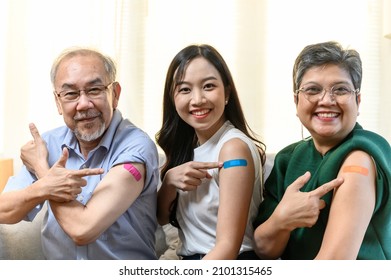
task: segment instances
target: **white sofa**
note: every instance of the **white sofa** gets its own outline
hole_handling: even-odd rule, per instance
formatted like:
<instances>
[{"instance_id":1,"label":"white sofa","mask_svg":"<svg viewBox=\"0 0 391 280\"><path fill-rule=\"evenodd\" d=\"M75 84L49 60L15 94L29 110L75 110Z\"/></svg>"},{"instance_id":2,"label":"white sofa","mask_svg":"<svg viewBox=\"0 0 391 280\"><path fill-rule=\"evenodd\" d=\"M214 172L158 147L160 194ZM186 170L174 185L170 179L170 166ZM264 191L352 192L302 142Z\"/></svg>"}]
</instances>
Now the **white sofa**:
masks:
<instances>
[{"instance_id":1,"label":"white sofa","mask_svg":"<svg viewBox=\"0 0 391 280\"><path fill-rule=\"evenodd\" d=\"M8 225L0 224L0 260L36 260L45 259L41 247L40 233L42 220L44 214L42 210L32 222L22 221L13 225ZM169 225L163 226L164 227L159 226L156 232L156 250L157 254L160 259L178 259L176 253L176 249L180 242L177 233L177 229ZM274 154L267 154L267 159L265 171L265 179L269 175L274 161ZM162 157L160 159L162 162Z\"/></svg>"},{"instance_id":2,"label":"white sofa","mask_svg":"<svg viewBox=\"0 0 391 280\"><path fill-rule=\"evenodd\" d=\"M42 210L32 222L21 221L21 222L12 225L0 224L0 260L44 260L45 258L42 251L40 234L42 221L44 214ZM176 229L172 228L169 225L164 227L167 234L163 231L163 227L159 226L156 232L156 252L159 257L170 259L174 259L177 257L172 252L178 241L176 239L177 233Z\"/></svg>"}]
</instances>

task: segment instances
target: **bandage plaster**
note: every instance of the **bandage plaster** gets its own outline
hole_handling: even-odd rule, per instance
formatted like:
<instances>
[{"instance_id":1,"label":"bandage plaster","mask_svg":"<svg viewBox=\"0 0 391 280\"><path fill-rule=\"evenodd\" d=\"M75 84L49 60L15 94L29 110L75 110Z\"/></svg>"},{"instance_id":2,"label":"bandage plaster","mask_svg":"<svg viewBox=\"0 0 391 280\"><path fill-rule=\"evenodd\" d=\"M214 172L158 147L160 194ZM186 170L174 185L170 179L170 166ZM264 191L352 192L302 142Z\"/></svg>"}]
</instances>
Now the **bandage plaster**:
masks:
<instances>
[{"instance_id":1,"label":"bandage plaster","mask_svg":"<svg viewBox=\"0 0 391 280\"><path fill-rule=\"evenodd\" d=\"M127 163L123 165L125 169L131 173L137 182L138 181L142 178L141 174L135 166L130 163Z\"/></svg>"},{"instance_id":2,"label":"bandage plaster","mask_svg":"<svg viewBox=\"0 0 391 280\"><path fill-rule=\"evenodd\" d=\"M361 174L365 176L367 176L369 172L367 168L360 166L344 166L342 170L342 172L353 173L357 173Z\"/></svg>"},{"instance_id":3,"label":"bandage plaster","mask_svg":"<svg viewBox=\"0 0 391 280\"><path fill-rule=\"evenodd\" d=\"M223 164L223 168L228 169L226 168L241 166L247 166L247 160L243 159L235 159L233 160L229 160L224 162Z\"/></svg>"}]
</instances>

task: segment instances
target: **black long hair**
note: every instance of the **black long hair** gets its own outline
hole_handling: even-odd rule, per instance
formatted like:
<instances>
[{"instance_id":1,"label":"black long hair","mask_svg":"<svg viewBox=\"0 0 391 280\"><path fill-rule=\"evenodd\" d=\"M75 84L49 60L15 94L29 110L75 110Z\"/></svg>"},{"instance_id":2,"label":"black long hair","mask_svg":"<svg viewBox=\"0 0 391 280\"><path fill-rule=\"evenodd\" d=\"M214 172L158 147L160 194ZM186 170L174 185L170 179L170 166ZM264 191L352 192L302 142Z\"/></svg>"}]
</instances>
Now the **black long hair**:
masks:
<instances>
[{"instance_id":1,"label":"black long hair","mask_svg":"<svg viewBox=\"0 0 391 280\"><path fill-rule=\"evenodd\" d=\"M163 99L163 120L161 129L156 133L155 138L157 143L163 150L166 156L166 161L162 168L160 176L162 180L169 169L192 160L194 155L194 150L198 140L194 128L181 119L176 110L174 100L174 92L177 85L183 78L186 68L191 61L198 57L202 57L209 61L218 71L222 79L224 85L226 98L228 98L228 103L225 107L225 118L231 122L234 126L254 141L258 148L263 165L265 161L265 145L257 138L255 134L249 127L245 119L232 76L228 67L223 58L215 48L209 45L204 44L200 45L190 45L181 50L173 59L167 71Z\"/></svg>"}]
</instances>

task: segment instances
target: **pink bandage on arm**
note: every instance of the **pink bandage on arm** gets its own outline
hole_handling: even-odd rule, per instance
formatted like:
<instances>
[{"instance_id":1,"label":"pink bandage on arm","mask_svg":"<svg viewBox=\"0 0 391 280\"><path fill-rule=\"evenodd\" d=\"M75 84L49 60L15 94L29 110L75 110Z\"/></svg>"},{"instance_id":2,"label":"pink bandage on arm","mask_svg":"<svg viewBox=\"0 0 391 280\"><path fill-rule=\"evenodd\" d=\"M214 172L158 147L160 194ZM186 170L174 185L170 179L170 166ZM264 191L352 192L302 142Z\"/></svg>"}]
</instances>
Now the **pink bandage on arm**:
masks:
<instances>
[{"instance_id":1,"label":"pink bandage on arm","mask_svg":"<svg viewBox=\"0 0 391 280\"><path fill-rule=\"evenodd\" d=\"M126 163L122 166L124 166L124 168L132 174L136 181L139 181L141 178L142 177L141 174L135 166L130 163Z\"/></svg>"}]
</instances>

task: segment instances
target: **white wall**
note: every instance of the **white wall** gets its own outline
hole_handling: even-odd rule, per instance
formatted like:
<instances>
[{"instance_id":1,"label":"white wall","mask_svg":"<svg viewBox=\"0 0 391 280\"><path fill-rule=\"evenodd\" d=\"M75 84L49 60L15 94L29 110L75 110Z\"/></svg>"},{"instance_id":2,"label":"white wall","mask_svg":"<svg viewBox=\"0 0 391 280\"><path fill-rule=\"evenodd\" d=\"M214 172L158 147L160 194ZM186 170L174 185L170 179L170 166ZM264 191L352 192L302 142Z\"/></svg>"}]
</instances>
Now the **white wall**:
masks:
<instances>
[{"instance_id":1,"label":"white wall","mask_svg":"<svg viewBox=\"0 0 391 280\"><path fill-rule=\"evenodd\" d=\"M41 132L62 124L62 118L57 114L49 78L51 62L62 49L74 45L89 45L100 48L117 60L119 71L118 79L123 87L120 103L121 111L149 134L153 139L161 124L161 111L164 80L168 65L175 54L182 48L191 43L207 43L215 46L225 58L233 74L248 122L266 144L269 152L275 152L292 142L301 139L301 127L296 117L292 94L291 71L295 57L306 44L329 40L338 40L345 46L351 46L361 53L364 65L361 113L358 121L365 127L381 134L391 141L391 130L389 126L391 98L389 94L391 90L391 41L382 37L382 0L216 0L21 0L2 0L0 4L0 60L0 156L15 158L15 170L20 169L19 149L29 139L28 122L35 122Z\"/></svg>"}]
</instances>

